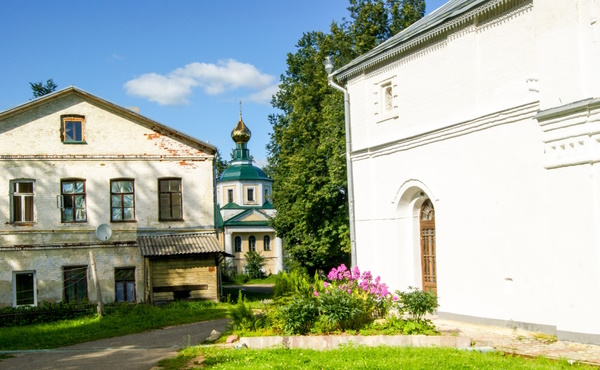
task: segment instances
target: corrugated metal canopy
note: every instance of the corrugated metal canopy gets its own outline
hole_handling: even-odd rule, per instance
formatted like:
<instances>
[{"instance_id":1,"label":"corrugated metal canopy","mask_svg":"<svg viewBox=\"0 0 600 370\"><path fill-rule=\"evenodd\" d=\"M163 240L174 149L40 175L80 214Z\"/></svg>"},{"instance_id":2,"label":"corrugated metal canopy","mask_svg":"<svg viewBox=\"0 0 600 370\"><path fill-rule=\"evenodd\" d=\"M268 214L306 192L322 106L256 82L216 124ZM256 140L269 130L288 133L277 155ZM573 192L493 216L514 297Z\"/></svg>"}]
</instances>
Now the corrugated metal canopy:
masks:
<instances>
[{"instance_id":1,"label":"corrugated metal canopy","mask_svg":"<svg viewBox=\"0 0 600 370\"><path fill-rule=\"evenodd\" d=\"M182 255L212 253L218 253L222 252L218 241L214 234L210 233L194 233L192 234L173 234L149 236L139 236L137 239L141 253L144 257L157 256Z\"/></svg>"}]
</instances>

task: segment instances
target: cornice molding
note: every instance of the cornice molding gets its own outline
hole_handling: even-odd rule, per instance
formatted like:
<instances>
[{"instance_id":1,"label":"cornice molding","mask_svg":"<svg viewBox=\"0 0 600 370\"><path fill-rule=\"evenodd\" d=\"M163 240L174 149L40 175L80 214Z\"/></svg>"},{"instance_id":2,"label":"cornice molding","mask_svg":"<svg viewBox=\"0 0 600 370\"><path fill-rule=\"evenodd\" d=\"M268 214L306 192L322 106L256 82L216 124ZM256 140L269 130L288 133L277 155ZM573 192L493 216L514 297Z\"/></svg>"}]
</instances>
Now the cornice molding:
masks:
<instances>
[{"instance_id":1,"label":"cornice molding","mask_svg":"<svg viewBox=\"0 0 600 370\"><path fill-rule=\"evenodd\" d=\"M139 161L180 161L184 160L197 161L201 161L212 160L212 156L175 156L153 155L0 155L0 161L5 160L39 160L58 161L67 160L71 161L75 160L86 161L96 160L109 161L119 161L123 160L128 161L134 160Z\"/></svg>"},{"instance_id":2,"label":"cornice molding","mask_svg":"<svg viewBox=\"0 0 600 370\"><path fill-rule=\"evenodd\" d=\"M381 156L388 155L427 145L444 140L467 135L476 132L489 129L497 126L509 124L522 121L528 119L533 119L538 111L539 106L539 102L535 101L530 103L485 115L471 120L460 122L414 136L400 139L358 150L352 152L351 156L353 161L359 161Z\"/></svg>"}]
</instances>

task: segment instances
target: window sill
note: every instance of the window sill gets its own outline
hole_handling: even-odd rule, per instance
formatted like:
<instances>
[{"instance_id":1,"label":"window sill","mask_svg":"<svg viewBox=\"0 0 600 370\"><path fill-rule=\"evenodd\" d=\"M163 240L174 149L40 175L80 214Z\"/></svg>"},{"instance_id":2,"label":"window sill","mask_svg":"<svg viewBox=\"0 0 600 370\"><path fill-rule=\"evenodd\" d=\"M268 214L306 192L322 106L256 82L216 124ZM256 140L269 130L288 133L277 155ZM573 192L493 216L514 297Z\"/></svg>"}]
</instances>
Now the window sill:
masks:
<instances>
[{"instance_id":1,"label":"window sill","mask_svg":"<svg viewBox=\"0 0 600 370\"><path fill-rule=\"evenodd\" d=\"M65 144L74 145L87 145L87 142L85 141L64 141L61 143Z\"/></svg>"},{"instance_id":2,"label":"window sill","mask_svg":"<svg viewBox=\"0 0 600 370\"><path fill-rule=\"evenodd\" d=\"M114 223L135 223L138 221L136 220L112 220L109 222Z\"/></svg>"},{"instance_id":3,"label":"window sill","mask_svg":"<svg viewBox=\"0 0 600 370\"><path fill-rule=\"evenodd\" d=\"M14 226L25 227L33 227L35 224L35 222L11 222L13 223L9 223Z\"/></svg>"},{"instance_id":4,"label":"window sill","mask_svg":"<svg viewBox=\"0 0 600 370\"><path fill-rule=\"evenodd\" d=\"M186 220L182 219L160 219L157 221L162 222L183 222Z\"/></svg>"},{"instance_id":5,"label":"window sill","mask_svg":"<svg viewBox=\"0 0 600 370\"><path fill-rule=\"evenodd\" d=\"M390 114L386 115L382 115L382 116L377 118L376 123L382 123L389 120L393 120L399 118L399 114Z\"/></svg>"}]
</instances>

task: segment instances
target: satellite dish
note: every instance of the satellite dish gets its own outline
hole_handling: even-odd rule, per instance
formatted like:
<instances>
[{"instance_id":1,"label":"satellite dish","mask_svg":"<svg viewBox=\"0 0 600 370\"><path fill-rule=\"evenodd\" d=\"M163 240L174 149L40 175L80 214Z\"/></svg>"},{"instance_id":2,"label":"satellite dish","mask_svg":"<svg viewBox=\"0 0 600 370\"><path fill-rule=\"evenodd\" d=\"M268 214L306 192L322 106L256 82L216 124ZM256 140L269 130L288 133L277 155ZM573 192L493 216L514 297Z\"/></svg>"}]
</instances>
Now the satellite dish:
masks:
<instances>
[{"instance_id":1,"label":"satellite dish","mask_svg":"<svg viewBox=\"0 0 600 370\"><path fill-rule=\"evenodd\" d=\"M111 236L112 235L112 231L111 227L107 224L102 224L97 227L97 228L95 232L96 236L99 240L104 241L108 240Z\"/></svg>"}]
</instances>

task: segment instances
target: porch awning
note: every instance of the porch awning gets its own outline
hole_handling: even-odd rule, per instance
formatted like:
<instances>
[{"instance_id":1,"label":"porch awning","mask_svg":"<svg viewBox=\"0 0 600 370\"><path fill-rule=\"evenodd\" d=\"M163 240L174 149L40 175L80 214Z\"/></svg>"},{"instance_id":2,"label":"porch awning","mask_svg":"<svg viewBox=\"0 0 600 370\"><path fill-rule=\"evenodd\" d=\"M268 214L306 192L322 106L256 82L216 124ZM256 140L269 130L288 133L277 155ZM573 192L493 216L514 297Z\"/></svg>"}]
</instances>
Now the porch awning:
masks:
<instances>
[{"instance_id":1,"label":"porch awning","mask_svg":"<svg viewBox=\"0 0 600 370\"><path fill-rule=\"evenodd\" d=\"M188 234L172 234L145 236L138 236L137 240L142 256L146 257L159 256L182 255L214 253L222 254L225 253L221 248L219 242L213 233L190 233Z\"/></svg>"}]
</instances>

